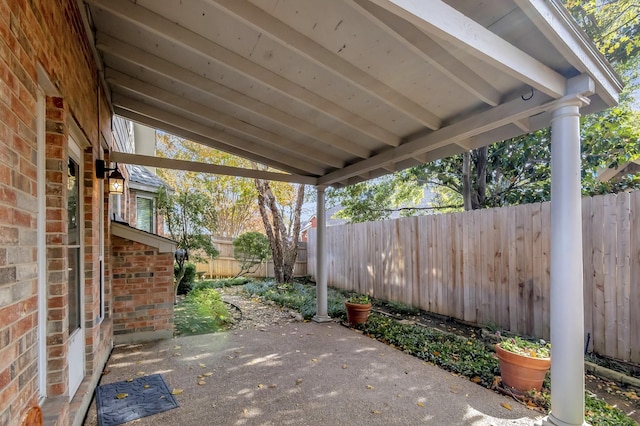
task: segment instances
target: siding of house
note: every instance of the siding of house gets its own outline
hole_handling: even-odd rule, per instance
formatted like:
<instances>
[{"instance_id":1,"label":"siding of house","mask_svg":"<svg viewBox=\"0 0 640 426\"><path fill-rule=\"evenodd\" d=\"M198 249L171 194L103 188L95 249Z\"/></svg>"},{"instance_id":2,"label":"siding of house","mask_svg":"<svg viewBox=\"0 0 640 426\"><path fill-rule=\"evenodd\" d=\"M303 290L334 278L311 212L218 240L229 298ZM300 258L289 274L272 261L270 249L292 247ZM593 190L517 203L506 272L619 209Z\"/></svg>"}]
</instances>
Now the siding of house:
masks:
<instances>
[{"instance_id":1,"label":"siding of house","mask_svg":"<svg viewBox=\"0 0 640 426\"><path fill-rule=\"evenodd\" d=\"M95 160L101 150L112 147L100 146L100 140L111 142L110 113L98 81L98 73L76 2L43 0L0 0L0 425L20 425L27 409L38 404L40 393L47 394L42 406L47 424L79 424L110 350L112 330L108 273L105 282L105 316L100 317L99 206L104 200L95 175ZM84 246L82 270L84 282L85 380L73 400L69 402L67 350L68 346L67 221L67 167L70 131L77 126L83 149L81 163L84 167L82 202L83 206ZM44 122L46 142L46 210L38 211L38 122ZM38 326L46 328L46 389L38 390ZM38 268L46 268L46 323L38 325ZM38 214L46 214L46 263L37 264ZM46 118L38 115L37 100L40 89L46 96ZM104 236L107 247L109 243L107 231Z\"/></svg>"}]
</instances>

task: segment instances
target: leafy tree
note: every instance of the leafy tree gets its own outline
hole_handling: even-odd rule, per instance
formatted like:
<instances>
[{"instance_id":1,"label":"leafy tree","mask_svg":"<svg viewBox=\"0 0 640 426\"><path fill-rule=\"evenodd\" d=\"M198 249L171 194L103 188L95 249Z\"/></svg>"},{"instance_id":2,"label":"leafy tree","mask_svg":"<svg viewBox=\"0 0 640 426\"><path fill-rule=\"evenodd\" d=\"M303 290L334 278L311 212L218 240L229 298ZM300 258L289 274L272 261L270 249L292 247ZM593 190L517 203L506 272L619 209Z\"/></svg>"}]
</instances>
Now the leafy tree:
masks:
<instances>
[{"instance_id":1,"label":"leafy tree","mask_svg":"<svg viewBox=\"0 0 640 426\"><path fill-rule=\"evenodd\" d=\"M166 181L174 187L191 188L200 192L209 199L209 203L216 206L217 217L216 236L224 238L234 238L246 231L256 231L262 228L256 202L257 195L253 182L249 179L238 177L174 170L159 170L158 174ZM236 167L250 168L251 164L248 160L190 141L164 133L157 136L157 147L158 155L184 160Z\"/></svg>"},{"instance_id":2,"label":"leafy tree","mask_svg":"<svg viewBox=\"0 0 640 426\"><path fill-rule=\"evenodd\" d=\"M581 118L583 189L585 196L640 188L640 176L628 175L614 182L598 182L597 177L600 170L617 166L627 161L640 158L640 115L633 110L633 95L637 92L639 79L640 47L640 2L632 0L565 0L566 6L601 51L620 73L627 84L619 106ZM411 169L409 173L415 175L415 182L435 188L436 201L440 201L445 209L451 209L458 205L464 206L464 210L550 200L550 129L544 129L532 133L496 143L456 156L443 159ZM362 192L348 191L336 192L338 202L348 207L358 202L358 197L376 193L375 201L356 204L362 208L356 211L345 210L342 214L355 221L368 214L360 210L370 209L369 217L375 217L376 205L393 205L394 192L388 190L390 183L370 182ZM406 180L406 176L396 174L394 179Z\"/></svg>"},{"instance_id":3,"label":"leafy tree","mask_svg":"<svg viewBox=\"0 0 640 426\"><path fill-rule=\"evenodd\" d=\"M281 283L292 282L297 253L298 236L300 231L300 218L305 189L304 185L281 184L273 183L255 178L254 182L258 195L258 205L260 214L271 249L274 266L274 273L276 281Z\"/></svg>"},{"instance_id":4,"label":"leafy tree","mask_svg":"<svg viewBox=\"0 0 640 426\"><path fill-rule=\"evenodd\" d=\"M157 206L159 213L163 215L166 227L172 240L176 241L178 250L184 250L187 255L185 260L189 260L189 254L194 261L202 261L204 256L215 257L219 254L212 241L211 236L216 224L216 215L205 197L200 193L188 191L180 192L174 195L168 194L165 188L161 188L158 195ZM175 292L186 271L184 261L178 261L178 272L175 278Z\"/></svg>"},{"instance_id":5,"label":"leafy tree","mask_svg":"<svg viewBox=\"0 0 640 426\"><path fill-rule=\"evenodd\" d=\"M354 222L376 221L389 218L396 209L401 209L401 215L408 216L416 212L412 209L403 209L408 205L415 205L421 200L424 194L423 189L416 181L415 176L409 172L405 171L369 181L362 182L342 188L327 190L327 200L330 205L340 204L342 209L336 213L336 217Z\"/></svg>"},{"instance_id":6,"label":"leafy tree","mask_svg":"<svg viewBox=\"0 0 640 426\"><path fill-rule=\"evenodd\" d=\"M239 236L233 240L234 253L234 257L240 264L241 271L235 276L237 277L245 274L251 272L251 268L261 264L263 262L269 257L270 251L270 246L269 241L266 236L258 232L248 232Z\"/></svg>"},{"instance_id":7,"label":"leafy tree","mask_svg":"<svg viewBox=\"0 0 640 426\"><path fill-rule=\"evenodd\" d=\"M622 64L627 63L640 53L640 2L633 0L565 0L565 5L582 28L595 43L598 48L607 58L611 63Z\"/></svg>"}]
</instances>

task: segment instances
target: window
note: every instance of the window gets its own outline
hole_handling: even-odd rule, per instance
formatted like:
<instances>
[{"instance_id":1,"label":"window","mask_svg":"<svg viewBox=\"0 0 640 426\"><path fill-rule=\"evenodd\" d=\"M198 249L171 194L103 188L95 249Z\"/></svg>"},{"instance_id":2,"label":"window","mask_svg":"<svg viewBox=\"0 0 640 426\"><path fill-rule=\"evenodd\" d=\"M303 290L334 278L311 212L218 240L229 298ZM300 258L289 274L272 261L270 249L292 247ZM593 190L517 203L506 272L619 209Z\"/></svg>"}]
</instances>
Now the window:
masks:
<instances>
[{"instance_id":1,"label":"window","mask_svg":"<svg viewBox=\"0 0 640 426\"><path fill-rule=\"evenodd\" d=\"M140 196L136 196L136 226L137 228L151 233L155 233L155 206L154 199Z\"/></svg>"},{"instance_id":2,"label":"window","mask_svg":"<svg viewBox=\"0 0 640 426\"><path fill-rule=\"evenodd\" d=\"M70 336L77 329L81 328L81 322L80 263L81 239L79 223L80 223L80 206L77 204L80 199L79 183L78 179L79 173L79 166L73 159L69 159L68 170L68 224L67 228L68 238L68 278L69 332Z\"/></svg>"}]
</instances>

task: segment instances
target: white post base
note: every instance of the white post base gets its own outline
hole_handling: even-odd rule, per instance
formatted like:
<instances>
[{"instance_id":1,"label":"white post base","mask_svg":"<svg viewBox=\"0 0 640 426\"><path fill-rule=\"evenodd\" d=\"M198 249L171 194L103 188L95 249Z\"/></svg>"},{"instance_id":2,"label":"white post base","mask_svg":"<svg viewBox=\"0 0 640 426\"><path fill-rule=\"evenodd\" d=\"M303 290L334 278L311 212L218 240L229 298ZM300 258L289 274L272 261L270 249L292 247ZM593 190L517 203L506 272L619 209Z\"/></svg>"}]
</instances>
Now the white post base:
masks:
<instances>
[{"instance_id":1,"label":"white post base","mask_svg":"<svg viewBox=\"0 0 640 426\"><path fill-rule=\"evenodd\" d=\"M325 316L321 316L315 315L312 319L313 322L320 323L332 322L333 320L332 318L327 315Z\"/></svg>"},{"instance_id":2,"label":"white post base","mask_svg":"<svg viewBox=\"0 0 640 426\"><path fill-rule=\"evenodd\" d=\"M537 426L590 426L590 424L585 422L581 424L571 424L561 421L557 419L551 414L549 414L549 415L543 418L540 423L536 423Z\"/></svg>"}]
</instances>

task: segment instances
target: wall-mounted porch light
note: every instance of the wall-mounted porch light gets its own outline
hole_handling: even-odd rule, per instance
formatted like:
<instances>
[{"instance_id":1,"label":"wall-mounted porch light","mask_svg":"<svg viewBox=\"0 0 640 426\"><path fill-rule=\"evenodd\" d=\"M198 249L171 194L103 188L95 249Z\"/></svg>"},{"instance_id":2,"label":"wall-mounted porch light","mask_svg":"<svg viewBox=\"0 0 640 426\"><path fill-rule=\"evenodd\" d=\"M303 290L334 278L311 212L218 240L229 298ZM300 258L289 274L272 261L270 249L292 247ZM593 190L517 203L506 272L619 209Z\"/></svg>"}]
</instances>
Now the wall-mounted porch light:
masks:
<instances>
[{"instance_id":1,"label":"wall-mounted porch light","mask_svg":"<svg viewBox=\"0 0 640 426\"><path fill-rule=\"evenodd\" d=\"M124 191L124 178L117 166L117 162L115 168L107 168L104 160L96 159L96 177L100 179L105 179L106 175L106 172L111 171L112 173L108 177L108 186L110 194L122 194Z\"/></svg>"}]
</instances>

